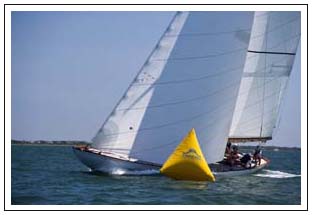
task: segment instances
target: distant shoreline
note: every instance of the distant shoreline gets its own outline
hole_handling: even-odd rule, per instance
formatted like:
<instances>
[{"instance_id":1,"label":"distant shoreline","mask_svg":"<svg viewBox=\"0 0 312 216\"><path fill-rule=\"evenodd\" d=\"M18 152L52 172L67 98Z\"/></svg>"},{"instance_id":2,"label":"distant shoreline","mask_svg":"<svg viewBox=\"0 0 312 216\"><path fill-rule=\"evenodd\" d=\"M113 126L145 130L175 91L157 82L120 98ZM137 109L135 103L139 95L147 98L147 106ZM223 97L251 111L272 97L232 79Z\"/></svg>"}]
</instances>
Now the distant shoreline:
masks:
<instances>
[{"instance_id":1,"label":"distant shoreline","mask_svg":"<svg viewBox=\"0 0 312 216\"><path fill-rule=\"evenodd\" d=\"M26 144L16 143L12 143L13 146L33 146L37 147L44 146L49 146L53 147L53 146L57 147L64 146L75 146L75 144Z\"/></svg>"},{"instance_id":2,"label":"distant shoreline","mask_svg":"<svg viewBox=\"0 0 312 216\"><path fill-rule=\"evenodd\" d=\"M84 146L87 145L91 145L91 143L90 142L82 141L47 141L41 140L37 141L11 140L11 144L13 145L26 146L71 146L80 145ZM265 149L296 149L301 150L301 148L299 147L289 147L273 146L269 146L263 145L262 147ZM240 148L242 148L247 147L247 148L251 147L255 147L256 146L248 145L241 145Z\"/></svg>"},{"instance_id":3,"label":"distant shoreline","mask_svg":"<svg viewBox=\"0 0 312 216\"><path fill-rule=\"evenodd\" d=\"M46 141L42 140L34 141L16 140L11 140L11 144L14 145L32 146L67 146L84 145L90 145L91 143L84 141Z\"/></svg>"}]
</instances>

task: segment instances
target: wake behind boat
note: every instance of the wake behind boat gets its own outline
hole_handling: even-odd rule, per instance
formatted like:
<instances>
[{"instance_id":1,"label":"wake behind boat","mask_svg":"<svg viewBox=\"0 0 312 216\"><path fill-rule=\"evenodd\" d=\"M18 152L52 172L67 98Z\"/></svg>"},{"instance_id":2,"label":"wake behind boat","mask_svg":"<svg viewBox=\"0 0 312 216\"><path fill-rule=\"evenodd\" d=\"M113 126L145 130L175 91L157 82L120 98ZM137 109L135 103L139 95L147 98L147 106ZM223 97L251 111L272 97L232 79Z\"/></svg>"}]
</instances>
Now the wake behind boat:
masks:
<instances>
[{"instance_id":1,"label":"wake behind boat","mask_svg":"<svg viewBox=\"0 0 312 216\"><path fill-rule=\"evenodd\" d=\"M227 142L236 143L264 143L272 138L279 114L280 106L292 68L300 38L300 12L279 11L273 12L222 12L178 12L174 17L128 89L107 118L92 141L92 145L88 147L74 147L74 152L81 162L93 170L112 173L118 169L137 170L160 169L191 128L195 129L202 154L206 161L214 172L224 176L230 176L258 171L267 165L268 160L262 158L260 164L252 164L248 167L224 163L224 153L226 149Z\"/></svg>"}]
</instances>

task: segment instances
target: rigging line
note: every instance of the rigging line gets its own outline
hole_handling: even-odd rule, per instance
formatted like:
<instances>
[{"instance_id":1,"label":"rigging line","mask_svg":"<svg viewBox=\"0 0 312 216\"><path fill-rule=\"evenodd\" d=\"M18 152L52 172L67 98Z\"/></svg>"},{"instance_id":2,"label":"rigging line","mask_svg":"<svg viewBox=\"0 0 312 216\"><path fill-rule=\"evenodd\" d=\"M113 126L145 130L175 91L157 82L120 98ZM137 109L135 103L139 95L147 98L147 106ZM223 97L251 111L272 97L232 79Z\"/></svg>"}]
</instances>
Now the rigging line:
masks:
<instances>
[{"instance_id":1,"label":"rigging line","mask_svg":"<svg viewBox=\"0 0 312 216\"><path fill-rule=\"evenodd\" d=\"M167 61L171 61L178 60L176 61L191 60L197 60L211 58L225 55L234 53L240 51L245 50L245 48L239 48L241 49L232 50L227 52L216 54L207 55L201 56L196 56L182 57L178 58L158 59L150 59L151 62ZM301 35L301 34L293 36L288 40L290 40L297 37ZM281 43L275 45L270 48L271 49L278 47ZM247 58L251 58L253 57L249 57ZM254 52L256 52L255 50Z\"/></svg>"},{"instance_id":2,"label":"rigging line","mask_svg":"<svg viewBox=\"0 0 312 216\"><path fill-rule=\"evenodd\" d=\"M176 144L180 142L181 142L181 141L183 137L181 137L181 138L173 140L173 141L165 143L165 144L158 145L153 147L146 148L135 151L132 151L131 154L136 153L138 153L144 151L155 149L160 148L158 149L171 145ZM203 130L203 129L208 128L212 125L215 125L215 121L211 121L213 122L209 122L209 124L204 127L200 127L201 129L198 129L198 127L196 127L196 131L198 132ZM125 143L129 140L125 140L121 143ZM143 144L142 144L138 146L143 146ZM131 151L131 149L128 150ZM182 132L181 134L183 134Z\"/></svg>"},{"instance_id":3,"label":"rigging line","mask_svg":"<svg viewBox=\"0 0 312 216\"><path fill-rule=\"evenodd\" d=\"M296 38L301 36L301 34L297 34L293 36L288 38L289 39L285 39L284 42L280 42L268 48L268 50L271 50L277 48L284 43L288 42ZM252 58L256 57L258 55L252 55L252 53L255 53L253 52L249 52L247 51L248 54L249 54L251 55L248 55L247 54L246 61L247 61L251 59ZM284 60L282 57L280 60Z\"/></svg>"},{"instance_id":4,"label":"rigging line","mask_svg":"<svg viewBox=\"0 0 312 216\"><path fill-rule=\"evenodd\" d=\"M256 105L261 104L263 103L260 103L264 101L261 99L256 102L248 105L247 104L244 108L244 111L249 109L250 108L251 108ZM273 97L281 93L279 92L281 91L276 91L271 94L272 95L267 96L267 98ZM259 118L258 116L257 118Z\"/></svg>"},{"instance_id":5,"label":"rigging line","mask_svg":"<svg viewBox=\"0 0 312 216\"><path fill-rule=\"evenodd\" d=\"M182 141L183 137L179 138L181 139L176 139L170 142L164 144L151 147L138 150L130 152L131 156L133 154L149 151L156 149L160 149L165 147L170 146L174 144L176 145L180 143ZM196 133L198 134L202 131L208 128L213 125L215 125L215 121L212 121L212 122L206 125L207 126L200 127L196 127ZM214 136L210 139L209 140L210 142L217 138L217 137L221 135L218 135ZM185 132L181 132L182 135Z\"/></svg>"},{"instance_id":6,"label":"rigging line","mask_svg":"<svg viewBox=\"0 0 312 216\"><path fill-rule=\"evenodd\" d=\"M259 126L255 125L254 127L250 127L246 129L245 127L243 130L244 133L250 131L254 130L259 128ZM276 120L274 119L271 120L263 124L264 128L268 125L269 125ZM271 126L274 127L274 125ZM262 135L259 136L262 137Z\"/></svg>"},{"instance_id":7,"label":"rigging line","mask_svg":"<svg viewBox=\"0 0 312 216\"><path fill-rule=\"evenodd\" d=\"M286 44L287 39L286 38L282 38L281 43L282 46L283 44L283 49L282 50L288 51L287 46L287 42ZM281 30L283 36L284 35L288 35L289 34L288 29L285 29L285 28Z\"/></svg>"},{"instance_id":8,"label":"rigging line","mask_svg":"<svg viewBox=\"0 0 312 216\"><path fill-rule=\"evenodd\" d=\"M282 42L276 44L273 46L268 48L268 50L270 50L278 47L282 45L284 45L286 51L287 46L286 48L287 41L288 42L296 38L298 38L298 42L301 36L301 33L298 34L296 34L290 37L289 37L283 41L280 41Z\"/></svg>"},{"instance_id":9,"label":"rigging line","mask_svg":"<svg viewBox=\"0 0 312 216\"><path fill-rule=\"evenodd\" d=\"M264 80L263 78L264 85L263 90L263 94L262 101L263 99L262 110L262 117L260 131L260 138L262 134L264 114L265 98L265 82L266 76L265 78L266 72L265 70L264 75ZM265 38L265 50L267 50L268 37L268 33L270 21L270 13L268 13L267 23L265 24L267 24L265 30L266 37ZM267 55L265 55L264 58L264 64L266 68L267 65ZM249 50L248 51L249 53Z\"/></svg>"},{"instance_id":10,"label":"rigging line","mask_svg":"<svg viewBox=\"0 0 312 216\"><path fill-rule=\"evenodd\" d=\"M150 85L147 90L145 90L143 94L139 95L137 99L129 106L132 107L136 104L138 100L144 96L148 91L152 89L152 85ZM136 85L133 84L134 88ZM129 109L128 107L127 109Z\"/></svg>"},{"instance_id":11,"label":"rigging line","mask_svg":"<svg viewBox=\"0 0 312 216\"><path fill-rule=\"evenodd\" d=\"M283 102L283 100L285 97L285 93L280 95L277 109L277 115L276 119L277 117L275 124L274 123L274 128L278 128L275 131L276 134L278 131L281 119L282 118L283 106L281 106ZM288 80L284 83L284 87L283 87L281 92L285 92L289 82L289 79L286 79ZM282 85L283 84L279 85L282 86Z\"/></svg>"},{"instance_id":12,"label":"rigging line","mask_svg":"<svg viewBox=\"0 0 312 216\"><path fill-rule=\"evenodd\" d=\"M143 152L150 151L156 149L160 149L165 147L170 146L174 144L176 144L182 141L180 139L176 139L176 140L160 145L148 148L140 149L141 150L131 151L130 149L130 153L131 155Z\"/></svg>"},{"instance_id":13,"label":"rigging line","mask_svg":"<svg viewBox=\"0 0 312 216\"><path fill-rule=\"evenodd\" d=\"M205 124L198 124L196 127L196 131L199 132L204 130L205 129L210 128L208 127L213 126L217 123L215 123L215 119L214 118L210 118L207 122L200 122ZM124 143L128 143L129 141L129 139L124 139L119 142L117 143L121 144ZM182 138L178 140L174 140L177 141L181 141L182 139ZM226 110L230 108L226 107L228 108L224 110ZM115 143L117 142L113 143L113 144L117 144ZM107 144L109 144L108 142ZM200 125L202 126L199 126Z\"/></svg>"},{"instance_id":14,"label":"rigging line","mask_svg":"<svg viewBox=\"0 0 312 216\"><path fill-rule=\"evenodd\" d=\"M213 58L221 56L233 54L239 52L248 50L247 49L247 47L242 47L244 48L241 48L224 52L216 54L205 55L203 56L199 56L181 57L172 58L162 59L151 59L149 60L153 62L164 61L172 61L195 60L202 59Z\"/></svg>"},{"instance_id":15,"label":"rigging line","mask_svg":"<svg viewBox=\"0 0 312 216\"><path fill-rule=\"evenodd\" d=\"M285 96L285 94L281 94L279 98L279 102L277 104L277 112L276 110L277 115L276 118L273 128L274 131L274 128L278 128L275 131L276 133L279 127L279 125L281 118L281 111L282 105L281 107L282 100ZM287 85L288 87L288 82L289 80L287 79L286 83L285 83L283 88L281 88L281 93L286 91ZM279 85L282 86L282 85L283 84Z\"/></svg>"},{"instance_id":16,"label":"rigging line","mask_svg":"<svg viewBox=\"0 0 312 216\"><path fill-rule=\"evenodd\" d=\"M176 84L195 81L206 79L213 77L227 75L225 74L230 73L243 68L245 67L245 62L243 65L233 68L226 70L220 71L216 73L212 74L209 74L205 76L194 78L180 80L176 80L157 82L157 81L153 83L136 83L138 82L133 83L133 86L146 86L165 85ZM273 62L271 63L274 64L275 64L284 60L284 58L282 58ZM250 60L250 58L256 57L256 55L248 56L246 62ZM263 69L260 69L254 72L260 72L266 69L266 67L263 67ZM267 67L269 67L268 65Z\"/></svg>"},{"instance_id":17,"label":"rigging line","mask_svg":"<svg viewBox=\"0 0 312 216\"><path fill-rule=\"evenodd\" d=\"M233 101L230 100L228 100L220 106L218 106L208 111L202 112L191 117L190 117L173 122L171 122L164 124L157 125L145 128L141 128L135 131L127 131L115 133L103 135L105 136L103 137L112 136L123 134L127 134L136 133L143 131L146 131L160 128L167 127L173 125L179 124L183 122L188 122L206 115L213 113L217 111L220 111L220 107L224 106L228 103ZM235 97L236 98L232 98L232 100L237 98Z\"/></svg>"},{"instance_id":18,"label":"rigging line","mask_svg":"<svg viewBox=\"0 0 312 216\"><path fill-rule=\"evenodd\" d=\"M279 104L275 106L272 109L267 112L266 111L266 115L274 112L274 109L278 114L278 110L280 106ZM280 94L278 93L285 91L287 86L286 85L276 94ZM267 123L263 125L267 125L275 121L276 121L277 118L276 118L274 119L273 119ZM256 125L256 127L252 127L252 129L256 128L260 127ZM245 133L246 132L245 127L244 125L243 129ZM249 120L249 123L252 123L252 120ZM246 123L245 120L243 124ZM237 123L240 125L241 125L241 123ZM249 132L251 129L248 129ZM275 126L274 124L273 129ZM258 116L257 118L259 118Z\"/></svg>"},{"instance_id":19,"label":"rigging line","mask_svg":"<svg viewBox=\"0 0 312 216\"><path fill-rule=\"evenodd\" d=\"M249 31L250 33L251 28L247 28L245 29L241 29L229 31L219 32L212 33L214 32L210 32L204 33L206 32L198 33L191 33L175 34L170 34L164 36L168 37L186 37L207 36L212 36L216 35L229 34L238 32L242 32L242 31L244 32Z\"/></svg>"},{"instance_id":20,"label":"rigging line","mask_svg":"<svg viewBox=\"0 0 312 216\"><path fill-rule=\"evenodd\" d=\"M234 72L240 69L244 68L244 66L240 66L240 67L234 69L223 71L217 73L211 74L205 76L193 78L180 80L165 81L161 82L151 83L141 83L135 84L137 83L133 84L137 86L152 85L163 85L181 83L196 81L206 79L213 77L216 77L226 75L228 73Z\"/></svg>"},{"instance_id":21,"label":"rigging line","mask_svg":"<svg viewBox=\"0 0 312 216\"><path fill-rule=\"evenodd\" d=\"M155 146L148 148L146 148L134 151L130 151L130 155L132 155L132 156L139 153L151 151L157 149L162 149L166 147L174 145L178 145L180 142L181 144L181 142L183 138L179 139L177 139L173 141L160 145ZM215 137L213 138L212 139L212 140L216 138Z\"/></svg>"},{"instance_id":22,"label":"rigging line","mask_svg":"<svg viewBox=\"0 0 312 216\"><path fill-rule=\"evenodd\" d=\"M250 33L251 29L252 28L245 28L247 29L242 29L229 31L219 32L214 33L210 32L194 33L173 34L168 34L164 36L166 37L188 37L207 36L212 36L216 35L229 34L237 32L246 32L246 31ZM282 27L298 20L300 20L301 19L297 17L281 24L277 25L275 28L268 31L269 33L277 30ZM265 36L265 33L261 33L263 34L260 34L250 37L250 39L254 39L260 37ZM263 16L268 14L266 13L267 14L262 14L254 17L258 17Z\"/></svg>"},{"instance_id":23,"label":"rigging line","mask_svg":"<svg viewBox=\"0 0 312 216\"><path fill-rule=\"evenodd\" d=\"M278 25L270 30L266 31L268 32L263 33L253 36L250 37L250 40L254 40L253 39L261 37L266 36L266 33L270 33L275 31L289 24L297 21L300 20L300 17L295 17L297 18L292 19L287 22L283 23L279 25Z\"/></svg>"},{"instance_id":24,"label":"rigging line","mask_svg":"<svg viewBox=\"0 0 312 216\"><path fill-rule=\"evenodd\" d=\"M135 83L132 85L137 86L156 85L162 85L175 84L189 82L201 80L206 79L213 77L222 76L227 74L228 73L234 72L236 71L244 68L244 65L242 65L235 68L233 68L226 70L220 71L216 73L210 74L200 77L193 78L180 80L172 80L159 82L149 83Z\"/></svg>"},{"instance_id":25,"label":"rigging line","mask_svg":"<svg viewBox=\"0 0 312 216\"><path fill-rule=\"evenodd\" d=\"M197 133L198 132L210 127L211 125L215 125L215 121L212 117L212 119L209 119L208 124L205 126L198 126L197 124L196 128ZM244 121L243 123L239 123L239 125L245 124L248 123L248 124L253 122L252 121L259 118L259 116L256 117L248 120L249 121ZM117 142L119 143L117 144L127 143L128 141L128 139L124 139L124 141ZM260 104L258 103L262 101L260 99L257 103L246 106L247 107L251 107L257 104ZM276 108L275 106L273 109L268 112L264 113L267 115L268 113L272 113ZM228 109L229 109L229 107L225 107ZM174 141L178 141L180 140L176 140ZM273 95L268 96L270 97ZM275 95L277 94L272 94ZM108 134L107 136L109 136ZM115 142L114 144L116 144Z\"/></svg>"},{"instance_id":26,"label":"rigging line","mask_svg":"<svg viewBox=\"0 0 312 216\"><path fill-rule=\"evenodd\" d=\"M174 144L177 145L181 142L183 138L179 139L178 139L174 141L170 142L167 143L162 145L150 147L151 148L145 148L144 150L140 150L142 149L135 151L129 153L132 155L138 153L150 151L152 150L166 148L164 147L170 146ZM217 138L223 134L219 134L217 135L216 135L211 138L209 136L209 141L205 141L207 142L211 142L210 143L214 141ZM196 133L198 134L205 129L208 128L207 126L206 128L196 129ZM208 138L206 137L201 141L203 141Z\"/></svg>"},{"instance_id":27,"label":"rigging line","mask_svg":"<svg viewBox=\"0 0 312 216\"><path fill-rule=\"evenodd\" d=\"M250 89L252 90L247 90L240 92L239 91L239 95L243 95L251 92L258 89L263 87L263 85L256 85L258 86ZM265 84L269 84L277 80L271 79L270 80L265 82Z\"/></svg>"},{"instance_id":28,"label":"rigging line","mask_svg":"<svg viewBox=\"0 0 312 216\"><path fill-rule=\"evenodd\" d=\"M188 99L186 100L177 101L168 103L164 103L155 105L151 105L139 107L129 108L121 108L115 110L117 111L122 111L137 110L155 108L169 106L178 104L190 102L207 98L223 91L226 89L237 86L237 85L241 83L241 78L239 81L235 82L234 82L220 90L218 90L202 96ZM243 95L250 92L263 87L263 85L259 86L255 87L257 88L252 88L251 90L247 90L239 93L239 95ZM266 84L268 84L274 81L276 81L272 79L268 80L270 81L266 81Z\"/></svg>"},{"instance_id":29,"label":"rigging line","mask_svg":"<svg viewBox=\"0 0 312 216\"><path fill-rule=\"evenodd\" d=\"M148 83L142 83L134 82L133 85L134 86L154 85L162 85L174 83L181 83L189 81L192 81L192 79L183 79L185 80L181 80L173 81L175 80L169 81L160 82ZM227 70L221 71L217 73L201 77L202 78L197 78L199 79L210 78L208 77L217 76L218 74L223 75L220 73L227 73L232 72L235 70L241 69L245 65L240 65L242 66L235 67L231 69ZM257 57L257 55L247 55L246 60L246 62L253 60L251 59ZM285 60L283 57L271 63L274 64L275 64L284 60ZM289 41L301 35L300 34L292 37L291 37L284 41L286 42ZM273 49L280 46L283 43L279 43L275 45L269 48L269 49ZM195 81L198 79L196 78L193 80Z\"/></svg>"},{"instance_id":30,"label":"rigging line","mask_svg":"<svg viewBox=\"0 0 312 216\"><path fill-rule=\"evenodd\" d=\"M178 124L182 122L191 121L195 119L203 116L209 114L213 113L220 110L221 108L219 107L224 107L228 103L235 99L236 101L236 97L234 97L229 100L228 100L220 106L216 107L212 109L207 112L203 112L195 115L189 118L184 119L177 121L164 124L160 125L158 125L146 128L142 128L135 131L127 131L115 133L109 134L104 135L103 137L116 136L116 135L125 134L140 133L138 132L144 131L156 129ZM245 107L249 108L258 104L262 102L260 99L257 103L254 103ZM271 95L270 96L276 95L276 93ZM227 108L229 108L228 106Z\"/></svg>"},{"instance_id":31,"label":"rigging line","mask_svg":"<svg viewBox=\"0 0 312 216\"><path fill-rule=\"evenodd\" d=\"M179 104L186 103L203 99L208 97L213 96L226 90L230 88L235 87L239 85L241 81L241 79L237 80L239 81L236 81L225 87L220 90L215 91L203 96L192 98L190 99L173 102L166 103L155 105L150 105L141 107L127 108L116 109L116 111L134 110L138 110L145 109L162 107L167 106L175 105Z\"/></svg>"},{"instance_id":32,"label":"rigging line","mask_svg":"<svg viewBox=\"0 0 312 216\"><path fill-rule=\"evenodd\" d=\"M171 146L172 145L176 145L182 141L183 137L179 138L181 139L176 139L172 141L168 142L167 143L155 146L134 151L131 151L131 149L128 149L130 155L134 156L132 155L139 153L153 150L157 149L161 149L165 147ZM209 128L209 126L216 124L214 123L216 122L212 122L207 126L199 128L201 129L196 128L197 133L204 130L204 129ZM214 136L214 137L210 139L210 142L216 138L219 136ZM113 148L104 148L102 149L115 150L114 148ZM138 146L142 146L144 144L142 144Z\"/></svg>"},{"instance_id":33,"label":"rigging line","mask_svg":"<svg viewBox=\"0 0 312 216\"><path fill-rule=\"evenodd\" d=\"M223 91L225 89L236 86L234 85L236 84L240 84L241 81L236 82L238 83L234 82L223 89L222 89L206 95L198 97L180 101L173 102L160 104L156 105L150 105L141 107L127 108L121 108L114 110L117 111L126 111L135 110L146 109L163 107L168 106L184 103L194 101L203 99L216 94ZM244 91L239 93L240 96L263 87L265 85L269 84L276 80L270 79L269 81L265 81L264 85L259 85L255 88L253 88L249 91ZM264 68L260 70L262 71L266 69ZM275 61L274 63L278 62L279 61Z\"/></svg>"},{"instance_id":34,"label":"rigging line","mask_svg":"<svg viewBox=\"0 0 312 216\"><path fill-rule=\"evenodd\" d=\"M274 49L278 47L283 44L285 44L290 41L298 37L299 37L298 41L300 39L301 33L298 34L296 34L290 37L289 37L283 41L280 42L275 44L275 45L272 46L267 49L271 50L269 49Z\"/></svg>"},{"instance_id":35,"label":"rigging line","mask_svg":"<svg viewBox=\"0 0 312 216\"><path fill-rule=\"evenodd\" d=\"M276 133L278 128L280 121L280 116L282 115L279 115L281 108L282 97L286 94L282 94L286 89L287 84L288 82L288 78L286 81L286 84L284 84L284 89L283 86L283 82L281 82L279 83L279 87L281 90L278 100L277 104L276 105L276 113L275 120L273 126L272 137L273 135L274 129ZM281 43L281 45L283 41L284 42L283 44L284 50L288 50L287 47L287 43L288 39L284 39ZM287 35L288 33L288 32L284 27L283 35ZM292 69L292 65L290 68L289 76ZM297 45L299 42L300 37L297 41ZM301 35L299 30L299 36ZM294 51L296 52L296 48ZM277 129L275 129L276 127Z\"/></svg>"},{"instance_id":36,"label":"rigging line","mask_svg":"<svg viewBox=\"0 0 312 216\"><path fill-rule=\"evenodd\" d=\"M243 122L238 122L239 127L241 127L243 124L245 129L246 125L253 123L254 121L262 117L261 113L260 115L254 116L251 118L247 120L241 121ZM264 114L264 116L268 115L274 112L274 110L275 112L277 107L276 106L272 108L273 109L267 110Z\"/></svg>"},{"instance_id":37,"label":"rigging line","mask_svg":"<svg viewBox=\"0 0 312 216\"><path fill-rule=\"evenodd\" d=\"M240 126L237 127L241 127L241 125L247 124L247 125L251 123L255 120L264 117L262 116L263 114L262 112L260 115L249 119L249 120L246 121L246 120L241 123L240 121L241 117L237 122L239 122L236 124ZM246 110L258 104L261 104L262 100L259 100L255 103L251 104L244 107L244 110ZM264 113L266 116L269 113L273 113L274 109L276 112L277 106L276 106L274 107L270 110L268 110L268 111ZM267 98L275 96L278 94L280 94L280 91L276 91L275 93L268 96L267 97ZM244 128L245 130L245 125ZM236 128L235 131L237 130ZM258 125L257 127L259 127Z\"/></svg>"}]
</instances>

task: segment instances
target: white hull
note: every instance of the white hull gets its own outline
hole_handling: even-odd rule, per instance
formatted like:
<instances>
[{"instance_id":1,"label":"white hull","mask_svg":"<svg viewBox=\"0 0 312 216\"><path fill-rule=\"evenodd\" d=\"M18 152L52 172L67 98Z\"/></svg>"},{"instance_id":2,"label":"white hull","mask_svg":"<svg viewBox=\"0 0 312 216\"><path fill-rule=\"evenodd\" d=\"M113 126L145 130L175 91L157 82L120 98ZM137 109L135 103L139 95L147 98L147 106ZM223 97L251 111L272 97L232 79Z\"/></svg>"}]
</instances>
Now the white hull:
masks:
<instances>
[{"instance_id":1,"label":"white hull","mask_svg":"<svg viewBox=\"0 0 312 216\"><path fill-rule=\"evenodd\" d=\"M161 164L155 164L134 159L125 157L107 152L101 152L95 149L91 150L84 150L78 147L74 147L73 150L75 154L82 163L88 167L93 171L98 171L111 174L118 173L122 173L130 171L143 171L152 170L157 171L161 168ZM262 159L261 164L252 168L247 169L233 170L228 170L222 172L214 171L212 165L212 170L214 174L217 178L238 176L241 175L246 175L254 173L262 169L268 165L268 161Z\"/></svg>"},{"instance_id":2,"label":"white hull","mask_svg":"<svg viewBox=\"0 0 312 216\"><path fill-rule=\"evenodd\" d=\"M231 177L243 175L246 175L254 173L259 171L268 165L268 161L263 159L261 160L261 164L248 169L234 170L227 171L221 172L213 172L216 177L216 178Z\"/></svg>"},{"instance_id":3,"label":"white hull","mask_svg":"<svg viewBox=\"0 0 312 216\"><path fill-rule=\"evenodd\" d=\"M125 171L133 171L154 170L160 170L161 165L154 164L147 162L137 160L106 152L102 152L95 150L89 150L87 151L77 147L74 147L73 150L75 154L82 163L88 167L93 171L98 171L106 173L117 173Z\"/></svg>"}]
</instances>

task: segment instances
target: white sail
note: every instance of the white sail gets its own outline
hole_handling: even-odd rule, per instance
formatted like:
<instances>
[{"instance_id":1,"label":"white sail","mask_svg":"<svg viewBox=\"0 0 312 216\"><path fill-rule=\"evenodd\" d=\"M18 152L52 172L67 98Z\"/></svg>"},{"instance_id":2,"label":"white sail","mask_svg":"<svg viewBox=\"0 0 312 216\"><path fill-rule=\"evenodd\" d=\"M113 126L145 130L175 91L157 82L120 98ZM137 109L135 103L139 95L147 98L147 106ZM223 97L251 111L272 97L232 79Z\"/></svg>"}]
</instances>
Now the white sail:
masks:
<instances>
[{"instance_id":1,"label":"white sail","mask_svg":"<svg viewBox=\"0 0 312 216\"><path fill-rule=\"evenodd\" d=\"M138 75L112 113L107 119L93 140L93 147L118 153L142 160L162 164L191 128L195 128L204 155L208 163L222 160L232 118L245 61L253 17L253 12L179 12L175 17Z\"/></svg>"},{"instance_id":2,"label":"white sail","mask_svg":"<svg viewBox=\"0 0 312 216\"><path fill-rule=\"evenodd\" d=\"M258 138L271 139L277 119L281 100L291 72L297 48L300 38L300 12L256 12L252 29L246 62L241 84L232 122L230 133L230 138L235 138L239 140L245 139L247 141L253 138Z\"/></svg>"}]
</instances>

